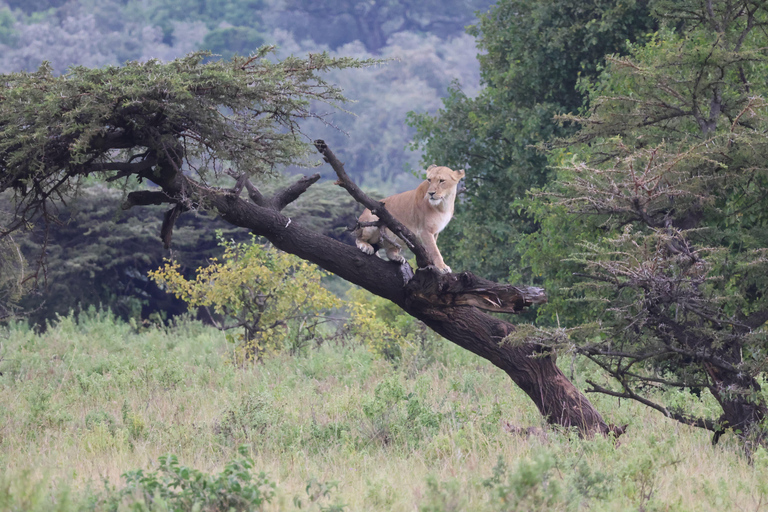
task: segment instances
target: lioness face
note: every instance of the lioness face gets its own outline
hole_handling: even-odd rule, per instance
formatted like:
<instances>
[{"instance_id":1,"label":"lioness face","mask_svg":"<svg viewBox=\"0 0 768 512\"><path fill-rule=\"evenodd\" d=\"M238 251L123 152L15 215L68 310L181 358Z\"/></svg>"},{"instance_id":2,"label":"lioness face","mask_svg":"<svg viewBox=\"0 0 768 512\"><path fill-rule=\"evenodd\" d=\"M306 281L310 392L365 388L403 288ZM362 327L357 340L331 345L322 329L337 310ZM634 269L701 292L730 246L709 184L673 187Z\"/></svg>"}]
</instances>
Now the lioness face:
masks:
<instances>
[{"instance_id":1,"label":"lioness face","mask_svg":"<svg viewBox=\"0 0 768 512\"><path fill-rule=\"evenodd\" d=\"M460 180L465 174L464 170L454 171L447 167L441 166L430 167L427 171L427 180L429 184L427 195L428 200L431 205L437 206L446 200L450 200L455 194L457 185Z\"/></svg>"}]
</instances>

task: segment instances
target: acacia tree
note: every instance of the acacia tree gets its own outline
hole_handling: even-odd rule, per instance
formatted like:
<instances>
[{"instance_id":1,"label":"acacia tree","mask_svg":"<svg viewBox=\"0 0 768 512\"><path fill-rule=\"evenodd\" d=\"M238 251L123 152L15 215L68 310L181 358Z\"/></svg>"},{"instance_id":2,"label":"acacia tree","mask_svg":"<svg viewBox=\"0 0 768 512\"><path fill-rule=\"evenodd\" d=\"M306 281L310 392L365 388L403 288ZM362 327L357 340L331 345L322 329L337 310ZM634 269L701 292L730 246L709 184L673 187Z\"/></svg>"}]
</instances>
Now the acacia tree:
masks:
<instances>
[{"instance_id":1,"label":"acacia tree","mask_svg":"<svg viewBox=\"0 0 768 512\"><path fill-rule=\"evenodd\" d=\"M627 58L612 57L599 81L592 86L591 110L585 118L571 118L583 127L552 159L561 166L557 183L544 193L552 208L540 217L543 230L527 242L536 269L550 276L563 275L562 267L576 271L560 286L570 286L579 308L596 312L591 325L585 324L569 333L539 333L542 341L568 343L613 375L613 382L593 382L591 391L636 400L679 421L713 431L713 443L730 427L747 441L765 441L768 405L758 380L768 366L768 299L765 292L768 282L768 112L766 78L768 66L768 6L757 0L659 2L657 15L665 25L655 40L635 47ZM654 391L658 386L710 392L719 406L720 416L695 415L689 410L673 407ZM555 240L568 240L559 255L546 248Z\"/></svg>"},{"instance_id":2,"label":"acacia tree","mask_svg":"<svg viewBox=\"0 0 768 512\"><path fill-rule=\"evenodd\" d=\"M325 82L319 74L327 69L360 66L366 63L320 55L269 62L265 49L250 59L236 58L229 62L202 63L204 55L196 54L165 64L154 61L100 69L74 68L65 76L55 77L46 65L36 72L2 76L0 94L0 192L13 202L15 215L2 231L7 234L34 221L55 221L51 198L71 196L84 180L100 179L143 183L147 187L128 193L122 208L153 204L170 204L160 232L164 243L171 244L174 222L184 211L207 208L226 221L270 240L274 246L309 261L392 302L446 338L488 360L503 370L525 391L549 423L577 427L584 433L607 432L612 428L555 365L555 355L542 345L529 343L514 345L502 342L516 327L477 308L513 313L545 299L542 289L499 285L465 273L444 275L434 269L416 238L396 222L379 203L366 198L346 176L343 166L321 140L313 146L302 139L299 122L315 115L309 100L335 103L343 100L339 89ZM384 221L389 228L409 240L420 269L382 260L308 229L280 212L320 177L303 178L268 198L251 182L251 177L273 173L278 165L305 161L317 148L338 174L343 185ZM211 185L208 178L231 168L236 180L231 189Z\"/></svg>"}]
</instances>

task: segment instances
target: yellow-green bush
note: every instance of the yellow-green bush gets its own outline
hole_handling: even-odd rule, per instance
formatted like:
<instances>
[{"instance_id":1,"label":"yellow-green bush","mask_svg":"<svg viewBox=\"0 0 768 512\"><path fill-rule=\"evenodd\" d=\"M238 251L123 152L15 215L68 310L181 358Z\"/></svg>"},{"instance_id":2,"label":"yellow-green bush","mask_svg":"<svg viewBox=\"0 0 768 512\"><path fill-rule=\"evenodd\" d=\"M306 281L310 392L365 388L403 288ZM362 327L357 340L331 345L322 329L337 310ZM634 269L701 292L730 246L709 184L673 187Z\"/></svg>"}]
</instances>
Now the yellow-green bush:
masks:
<instances>
[{"instance_id":1,"label":"yellow-green bush","mask_svg":"<svg viewBox=\"0 0 768 512\"><path fill-rule=\"evenodd\" d=\"M221 259L212 259L210 265L198 268L194 279L188 279L179 272L179 264L171 261L148 275L160 285L193 307L213 308L219 329L243 328L243 334L229 339L239 342L235 358L241 361L261 358L265 353L278 351L287 348L294 352L302 350L317 335L316 328L325 321L324 312L341 305L341 301L321 285L321 279L326 273L315 266L297 257L280 251L271 246L262 245L253 240L249 243L237 243L220 240L224 253Z\"/></svg>"}]
</instances>

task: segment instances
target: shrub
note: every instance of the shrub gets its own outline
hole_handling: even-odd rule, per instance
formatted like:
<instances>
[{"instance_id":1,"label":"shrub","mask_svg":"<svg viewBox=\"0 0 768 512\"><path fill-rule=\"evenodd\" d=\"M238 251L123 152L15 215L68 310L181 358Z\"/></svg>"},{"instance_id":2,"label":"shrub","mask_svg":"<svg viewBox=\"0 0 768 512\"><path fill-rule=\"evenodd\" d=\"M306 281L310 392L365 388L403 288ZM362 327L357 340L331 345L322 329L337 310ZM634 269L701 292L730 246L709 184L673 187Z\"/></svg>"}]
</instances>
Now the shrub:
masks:
<instances>
[{"instance_id":1,"label":"shrub","mask_svg":"<svg viewBox=\"0 0 768 512\"><path fill-rule=\"evenodd\" d=\"M275 496L275 485L264 472L252 474L253 461L246 455L246 447L239 447L242 458L228 462L222 472L216 475L210 475L195 469L180 465L175 454L159 457L160 466L158 471L145 474L141 469L124 473L128 485L117 494L119 503L128 503L131 510L143 511L164 510L183 512L194 510L213 512L218 511L229 511L233 512L259 510Z\"/></svg>"},{"instance_id":2,"label":"shrub","mask_svg":"<svg viewBox=\"0 0 768 512\"><path fill-rule=\"evenodd\" d=\"M386 446L392 443L418 445L423 439L428 438L435 434L439 429L443 418L441 413L435 410L418 398L414 392L408 393L396 377L392 377L379 383L375 389L373 396L362 401L361 408L364 416L363 431L367 438Z\"/></svg>"},{"instance_id":3,"label":"shrub","mask_svg":"<svg viewBox=\"0 0 768 512\"><path fill-rule=\"evenodd\" d=\"M327 320L323 312L342 304L336 297L322 286L321 279L326 273L313 265L297 257L257 243L254 237L250 243L238 243L219 240L224 250L222 260L212 259L210 265L198 269L194 280L189 280L180 273L178 262L168 262L158 270L150 272L150 277L167 290L194 307L214 308L210 317L221 330L243 328L243 334L229 339L238 342L237 361L257 360L269 352L276 352L288 348L293 354L304 351L310 341L318 337L318 327Z\"/></svg>"}]
</instances>

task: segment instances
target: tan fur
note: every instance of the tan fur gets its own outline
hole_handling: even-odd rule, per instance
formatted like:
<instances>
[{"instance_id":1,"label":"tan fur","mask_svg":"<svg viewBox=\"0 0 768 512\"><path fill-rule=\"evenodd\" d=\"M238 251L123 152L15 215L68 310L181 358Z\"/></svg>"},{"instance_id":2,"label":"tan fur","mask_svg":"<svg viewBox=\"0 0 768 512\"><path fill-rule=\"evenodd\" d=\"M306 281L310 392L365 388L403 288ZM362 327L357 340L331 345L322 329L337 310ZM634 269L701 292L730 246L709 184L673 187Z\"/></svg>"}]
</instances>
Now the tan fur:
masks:
<instances>
[{"instance_id":1,"label":"tan fur","mask_svg":"<svg viewBox=\"0 0 768 512\"><path fill-rule=\"evenodd\" d=\"M382 200L389 212L421 239L428 255L435 266L445 273L450 273L451 269L444 262L436 243L438 234L447 226L453 215L458 181L465 176L464 170L454 171L447 167L439 166L430 166L427 170L427 179L415 189L397 194ZM396 238L387 228L373 227L358 228L355 232L357 248L368 254L374 254L373 244L379 244L385 248L388 259L401 262L405 261L398 246L392 243ZM360 223L373 222L379 219L367 208L359 218Z\"/></svg>"}]
</instances>

